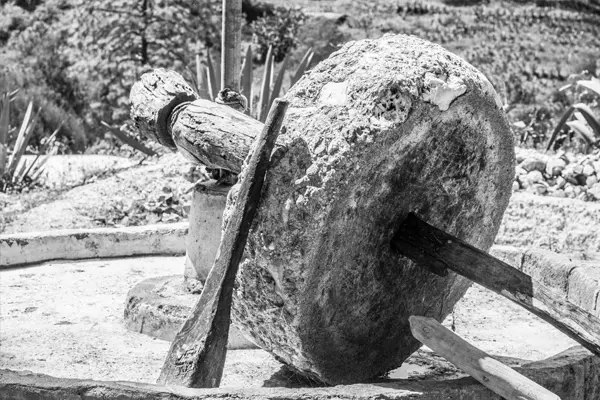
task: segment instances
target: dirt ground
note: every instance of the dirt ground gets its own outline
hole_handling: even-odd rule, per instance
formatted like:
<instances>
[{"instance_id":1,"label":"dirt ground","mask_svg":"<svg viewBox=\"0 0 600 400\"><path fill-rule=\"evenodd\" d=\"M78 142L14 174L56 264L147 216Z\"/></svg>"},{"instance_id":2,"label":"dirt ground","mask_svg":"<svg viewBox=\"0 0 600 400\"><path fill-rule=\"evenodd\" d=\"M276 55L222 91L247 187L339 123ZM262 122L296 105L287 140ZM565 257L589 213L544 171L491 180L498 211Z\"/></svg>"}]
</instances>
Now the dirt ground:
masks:
<instances>
[{"instance_id":1,"label":"dirt ground","mask_svg":"<svg viewBox=\"0 0 600 400\"><path fill-rule=\"evenodd\" d=\"M155 382L170 343L125 330L123 323L123 309L127 291L140 281L149 277L183 273L182 257L148 257L111 260L92 260L76 262L53 262L30 267L0 270L0 368L31 371L64 377ZM192 185L182 177L189 166L180 155L168 155L135 168L124 170L74 189L53 194L33 193L0 198L4 224L0 232L6 233L65 228L83 228L97 226L97 216L113 210L115 202L133 198L143 200L167 184L175 191L183 191ZM501 297L475 285L468 292L445 323L468 341L492 354L530 360L544 359L576 344L571 340L544 322ZM266 352L259 350L238 350L229 353L223 386L267 386L273 376L282 366ZM389 374L395 378L426 372L423 368L404 367ZM595 232L594 226L585 226L590 232ZM549 207L542 212L551 213Z\"/></svg>"},{"instance_id":2,"label":"dirt ground","mask_svg":"<svg viewBox=\"0 0 600 400\"><path fill-rule=\"evenodd\" d=\"M62 377L155 382L170 343L126 330L123 323L123 310L127 291L140 281L149 277L183 273L183 257L145 257L108 260L93 260L73 262L51 262L31 267L0 270L1 307L0 312L0 367L15 370L27 370ZM470 342L491 354L530 360L539 360L553 355L577 344L553 328L505 299L478 286L473 286L458 304L454 313L444 323L449 327L454 326L457 333ZM268 385L271 378L282 366L267 353L261 350L237 350L229 352L223 383L224 387L247 387ZM390 372L390 378L400 378L429 372L441 364L420 368L412 365ZM439 373L457 372L450 365L441 369Z\"/></svg>"}]
</instances>

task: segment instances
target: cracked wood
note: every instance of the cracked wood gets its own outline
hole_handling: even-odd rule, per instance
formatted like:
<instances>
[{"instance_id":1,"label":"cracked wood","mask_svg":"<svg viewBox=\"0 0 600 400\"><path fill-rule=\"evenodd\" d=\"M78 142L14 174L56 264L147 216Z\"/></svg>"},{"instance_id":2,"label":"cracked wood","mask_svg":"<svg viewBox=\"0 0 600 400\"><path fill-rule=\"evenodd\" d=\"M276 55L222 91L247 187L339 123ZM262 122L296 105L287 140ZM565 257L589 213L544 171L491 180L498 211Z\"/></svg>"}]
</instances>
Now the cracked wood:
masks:
<instances>
[{"instance_id":1,"label":"cracked wood","mask_svg":"<svg viewBox=\"0 0 600 400\"><path fill-rule=\"evenodd\" d=\"M261 135L257 138L253 151L241 176L234 210L225 228L215 261L199 300L191 314L172 343L158 381L162 384L176 384L189 387L219 387L225 360L229 326L233 287L239 264L244 251L249 229L259 204L262 187L272 151L286 111L288 103L278 99L273 106Z\"/></svg>"}]
</instances>

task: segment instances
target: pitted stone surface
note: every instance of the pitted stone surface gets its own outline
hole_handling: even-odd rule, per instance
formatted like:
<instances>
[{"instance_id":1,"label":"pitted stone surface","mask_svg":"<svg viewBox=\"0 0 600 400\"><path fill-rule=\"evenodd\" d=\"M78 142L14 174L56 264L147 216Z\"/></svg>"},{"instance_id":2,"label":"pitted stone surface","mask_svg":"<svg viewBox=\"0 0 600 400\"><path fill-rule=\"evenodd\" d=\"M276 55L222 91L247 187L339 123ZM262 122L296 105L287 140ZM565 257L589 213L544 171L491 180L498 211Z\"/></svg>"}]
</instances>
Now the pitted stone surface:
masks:
<instances>
[{"instance_id":1,"label":"pitted stone surface","mask_svg":"<svg viewBox=\"0 0 600 400\"><path fill-rule=\"evenodd\" d=\"M512 136L502 111L498 107L497 96L484 76L460 58L431 43L413 37L388 35L382 38L349 43L302 78L286 95L291 102L280 138L287 148L276 155L250 235L234 292L233 319L265 349L303 374L330 383L349 383L371 378L399 366L420 344L410 335L408 316L423 315L442 320L469 287L469 281L454 274L441 279L395 253L389 244L397 225L411 210L432 224L486 251L492 245L510 196L514 169L514 154ZM224 216L226 222L237 192L233 189Z\"/></svg>"}]
</instances>

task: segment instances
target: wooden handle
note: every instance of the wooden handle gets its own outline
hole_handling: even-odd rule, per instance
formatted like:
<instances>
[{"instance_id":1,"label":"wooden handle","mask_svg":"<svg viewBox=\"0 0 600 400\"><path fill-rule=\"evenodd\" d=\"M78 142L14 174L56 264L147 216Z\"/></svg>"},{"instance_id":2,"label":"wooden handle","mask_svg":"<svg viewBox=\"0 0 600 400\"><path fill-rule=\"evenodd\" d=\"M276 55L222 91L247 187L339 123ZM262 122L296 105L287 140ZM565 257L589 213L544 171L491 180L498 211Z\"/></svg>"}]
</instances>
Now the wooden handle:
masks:
<instances>
[{"instance_id":1,"label":"wooden handle","mask_svg":"<svg viewBox=\"0 0 600 400\"><path fill-rule=\"evenodd\" d=\"M277 99L273 106L264 129L255 144L253 151L241 176L235 207L225 228L215 261L207 279L199 300L170 347L169 351L158 381L161 384L174 384L189 387L218 387L221 379L226 355L233 287L239 264L243 254L250 226L257 210L265 175L269 164L269 160L288 105L286 101Z\"/></svg>"},{"instance_id":2,"label":"wooden handle","mask_svg":"<svg viewBox=\"0 0 600 400\"><path fill-rule=\"evenodd\" d=\"M497 394L508 400L561 400L558 396L551 392L509 367L494 359L486 353L470 344L431 318L415 316L411 316L409 320L411 331L415 338L449 361Z\"/></svg>"},{"instance_id":3,"label":"wooden handle","mask_svg":"<svg viewBox=\"0 0 600 400\"><path fill-rule=\"evenodd\" d=\"M177 72L158 69L143 75L139 82L135 83L130 93L131 115L137 129L145 135L172 149L178 149L191 162L213 168L224 169L238 174L244 161L255 139L260 133L265 124L228 106L201 99Z\"/></svg>"},{"instance_id":4,"label":"wooden handle","mask_svg":"<svg viewBox=\"0 0 600 400\"><path fill-rule=\"evenodd\" d=\"M507 298L541 318L570 337L595 354L600 356L600 320L590 313L571 303L558 292L548 288L517 269L443 231L428 224L411 213L402 223L392 241L391 245L403 255L410 258L419 264L443 276L446 268L451 270Z\"/></svg>"},{"instance_id":5,"label":"wooden handle","mask_svg":"<svg viewBox=\"0 0 600 400\"><path fill-rule=\"evenodd\" d=\"M173 109L183 103L195 100L199 97L187 82L176 72L163 69L157 69L143 75L140 80L133 85L130 94L131 109L130 114L136 128L144 135L171 149L176 149L175 144L168 130L168 120Z\"/></svg>"}]
</instances>

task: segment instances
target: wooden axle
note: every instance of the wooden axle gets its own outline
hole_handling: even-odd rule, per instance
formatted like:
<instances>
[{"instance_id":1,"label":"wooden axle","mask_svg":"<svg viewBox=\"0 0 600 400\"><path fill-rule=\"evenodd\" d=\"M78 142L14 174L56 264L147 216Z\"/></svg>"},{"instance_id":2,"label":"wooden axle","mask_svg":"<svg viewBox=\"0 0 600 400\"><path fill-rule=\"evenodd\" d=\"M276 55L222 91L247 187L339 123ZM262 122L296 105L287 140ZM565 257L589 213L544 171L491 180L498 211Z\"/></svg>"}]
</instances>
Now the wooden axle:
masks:
<instances>
[{"instance_id":1,"label":"wooden axle","mask_svg":"<svg viewBox=\"0 0 600 400\"><path fill-rule=\"evenodd\" d=\"M201 99L179 74L161 69L157 69L143 75L140 81L136 82L131 90L130 99L132 104L131 115L137 129L143 134L172 149L178 149L189 161L215 169L224 169L237 174L241 171L242 164L254 141L264 127L263 123L228 106Z\"/></svg>"},{"instance_id":2,"label":"wooden axle","mask_svg":"<svg viewBox=\"0 0 600 400\"><path fill-rule=\"evenodd\" d=\"M411 212L402 223L392 240L392 246L403 255L441 276L447 275L447 268L507 298L541 318L570 337L595 354L600 356L600 320L590 313L571 303L559 293L546 287L521 271L500 260L421 220Z\"/></svg>"}]
</instances>

